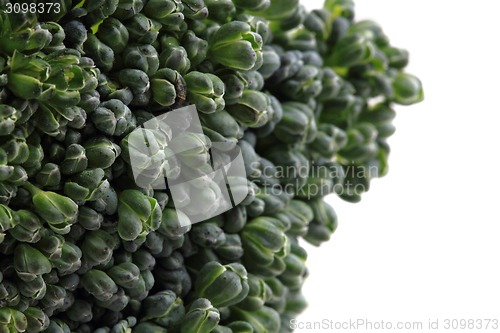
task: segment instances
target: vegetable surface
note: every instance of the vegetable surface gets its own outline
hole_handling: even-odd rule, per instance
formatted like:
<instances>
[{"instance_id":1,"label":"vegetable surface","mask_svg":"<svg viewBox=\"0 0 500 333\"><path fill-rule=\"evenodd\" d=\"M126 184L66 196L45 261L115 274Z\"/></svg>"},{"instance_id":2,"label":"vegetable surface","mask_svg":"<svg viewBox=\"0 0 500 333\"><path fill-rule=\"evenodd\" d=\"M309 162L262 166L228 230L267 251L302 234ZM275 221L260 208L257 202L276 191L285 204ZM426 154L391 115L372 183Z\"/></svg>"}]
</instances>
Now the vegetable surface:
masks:
<instances>
[{"instance_id":1,"label":"vegetable surface","mask_svg":"<svg viewBox=\"0 0 500 333\"><path fill-rule=\"evenodd\" d=\"M393 46L379 25L371 21L355 21L353 0L326 0L323 9L308 11L295 0L54 0L51 10L43 1L30 0L27 7L16 1L0 0L0 332L97 333L289 332L289 322L307 306L300 290L308 274L302 239L316 246L330 239L337 226L337 214L322 198L333 193L348 201L357 203L373 178L387 174L388 138L394 133L394 104L411 105L424 99L420 79L405 72L409 52ZM227 176L234 195L245 199L221 214L220 188L214 179L205 176L211 169L211 148L223 151L240 150L247 178ZM182 122L171 128L157 119L187 105L195 105L204 134L190 133ZM187 175L198 181L175 192L160 187L162 178L181 179ZM203 222L190 221L192 215L211 217ZM181 210L192 202L200 203L193 209ZM135 177L132 168L141 168L140 177ZM172 132L181 129L181 133L171 140Z\"/></svg>"}]
</instances>

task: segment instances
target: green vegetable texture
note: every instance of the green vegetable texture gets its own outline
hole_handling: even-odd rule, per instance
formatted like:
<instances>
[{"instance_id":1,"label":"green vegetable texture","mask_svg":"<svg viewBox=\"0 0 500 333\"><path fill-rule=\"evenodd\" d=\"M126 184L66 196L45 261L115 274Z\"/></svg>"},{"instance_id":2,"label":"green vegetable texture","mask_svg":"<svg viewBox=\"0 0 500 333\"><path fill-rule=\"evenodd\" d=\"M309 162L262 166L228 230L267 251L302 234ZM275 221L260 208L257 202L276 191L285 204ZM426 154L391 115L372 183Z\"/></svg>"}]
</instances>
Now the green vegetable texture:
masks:
<instances>
[{"instance_id":1,"label":"green vegetable texture","mask_svg":"<svg viewBox=\"0 0 500 333\"><path fill-rule=\"evenodd\" d=\"M69 333L232 333L290 333L289 322L307 307L301 289L309 273L303 241L318 246L329 240L337 225L337 214L322 198L332 193L349 202L358 202L373 178L385 176L390 149L386 141L394 132L394 105L412 105L424 99L421 81L404 70L410 58L407 51L393 46L377 22L354 20L354 0L325 0L324 8L308 11L296 0L54 0L52 10L43 1L29 0L27 9L20 1L0 0L0 333L28 332ZM238 147L246 176L228 175L233 197L243 197L233 208L219 213L221 191L215 179L205 176L210 171L214 148L227 153ZM157 120L186 106L195 106L203 132L193 134L182 121L170 127ZM170 183L162 190L158 179L181 180L188 176L197 181L174 191ZM190 221L195 216L208 216L205 221ZM230 162L221 156L218 166ZM140 175L135 177L134 168L140 168Z\"/></svg>"}]
</instances>

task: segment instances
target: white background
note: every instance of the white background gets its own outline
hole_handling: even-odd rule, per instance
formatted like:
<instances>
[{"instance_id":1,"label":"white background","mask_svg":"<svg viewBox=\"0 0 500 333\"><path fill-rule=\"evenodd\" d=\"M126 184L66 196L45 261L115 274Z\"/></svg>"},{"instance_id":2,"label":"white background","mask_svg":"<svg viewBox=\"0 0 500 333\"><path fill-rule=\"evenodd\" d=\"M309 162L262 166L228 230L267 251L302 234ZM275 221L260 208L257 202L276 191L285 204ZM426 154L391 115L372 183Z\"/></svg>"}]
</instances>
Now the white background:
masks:
<instances>
[{"instance_id":1,"label":"white background","mask_svg":"<svg viewBox=\"0 0 500 333\"><path fill-rule=\"evenodd\" d=\"M498 192L500 187L500 51L500 1L355 0L357 19L370 18L380 23L394 46L409 49L411 57L407 71L417 75L423 81L426 101L412 107L397 107L396 133L391 139L390 171L386 177L373 181L371 189L359 204L345 203L335 197L328 198L339 216L339 226L331 241L318 248L307 246L310 275L303 289L310 306L299 318L300 322L328 319L340 322L359 319L375 321L422 321L425 329L428 319L439 320L440 332L451 331L443 329L445 319L463 319L500 318L500 225ZM319 8L323 1L304 1L309 8ZM298 333L312 330L296 329ZM492 330L461 330L479 332Z\"/></svg>"}]
</instances>

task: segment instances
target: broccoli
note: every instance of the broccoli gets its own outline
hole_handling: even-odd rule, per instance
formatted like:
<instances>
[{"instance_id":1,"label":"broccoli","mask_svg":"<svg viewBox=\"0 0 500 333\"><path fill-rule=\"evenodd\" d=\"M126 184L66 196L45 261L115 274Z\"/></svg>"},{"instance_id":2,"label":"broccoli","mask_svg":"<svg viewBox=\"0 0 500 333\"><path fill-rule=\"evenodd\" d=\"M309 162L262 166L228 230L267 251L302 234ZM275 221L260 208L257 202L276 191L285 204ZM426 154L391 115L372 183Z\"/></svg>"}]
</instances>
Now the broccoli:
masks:
<instances>
[{"instance_id":1,"label":"broccoli","mask_svg":"<svg viewBox=\"0 0 500 333\"><path fill-rule=\"evenodd\" d=\"M409 53L392 45L377 22L355 20L353 0L327 0L321 9L308 11L296 0L56 0L52 2L0 0L0 332L96 333L217 332L288 333L288 322L307 306L300 290L307 276L306 253L298 240L317 245L329 240L337 225L337 214L322 198L333 193L350 202L358 202L372 179L386 174L389 149L386 139L394 133L394 104L409 105L424 100L420 79L404 71ZM231 184L233 207L224 206L219 178L206 176L226 164L231 151L240 152L246 177L228 172L223 182ZM192 105L200 122L198 133L173 115ZM187 179L195 179L186 186L179 186Z\"/></svg>"}]
</instances>

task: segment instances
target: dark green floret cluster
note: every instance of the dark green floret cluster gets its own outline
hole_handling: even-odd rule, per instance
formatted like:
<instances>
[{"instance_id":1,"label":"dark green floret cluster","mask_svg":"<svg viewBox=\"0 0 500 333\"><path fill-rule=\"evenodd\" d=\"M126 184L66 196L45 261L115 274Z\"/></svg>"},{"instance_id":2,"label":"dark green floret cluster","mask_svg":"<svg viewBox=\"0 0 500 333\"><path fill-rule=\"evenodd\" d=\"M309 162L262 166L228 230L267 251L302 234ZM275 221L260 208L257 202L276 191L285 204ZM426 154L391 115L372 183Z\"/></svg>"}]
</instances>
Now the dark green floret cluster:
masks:
<instances>
[{"instance_id":1,"label":"dark green floret cluster","mask_svg":"<svg viewBox=\"0 0 500 333\"><path fill-rule=\"evenodd\" d=\"M309 11L296 0L52 0L60 10L8 14L2 9L19 1L0 0L0 241L0 333L35 332L62 333L196 333L259 333L290 332L289 322L307 306L300 290L308 273L302 239L316 246L328 240L337 227L336 213L322 198L332 192L348 201L358 202L373 178L386 174L389 149L387 138L393 134L394 103L408 106L424 99L419 79L403 71L408 62L408 52L392 46L379 25L371 21L355 21L353 0L326 0L325 8ZM140 163L146 177L156 178L160 169L171 179L182 171L194 177L206 170L212 141L225 149L240 147L247 177L231 179L247 197L227 212L200 223L191 224L187 215L176 209L170 189L162 190L136 185L131 163ZM160 135L162 125L142 130L152 153L135 162L129 154L141 154L133 130L163 114L187 105L196 105L204 135L186 133L168 144ZM184 194L183 202L197 201L196 213L210 215L219 205L216 187L208 179Z\"/></svg>"}]
</instances>

